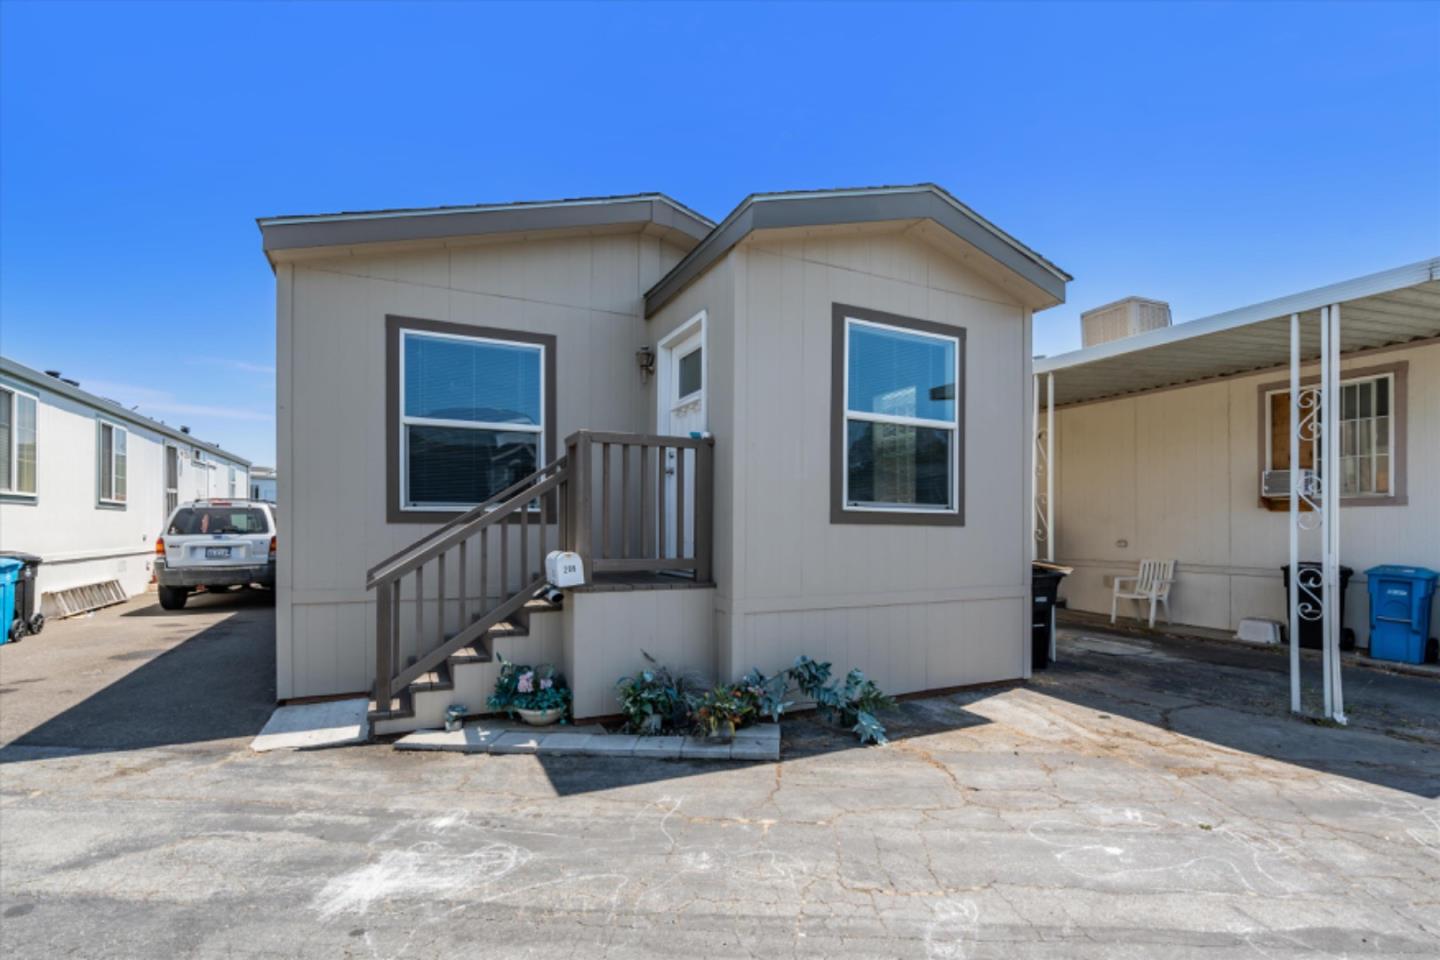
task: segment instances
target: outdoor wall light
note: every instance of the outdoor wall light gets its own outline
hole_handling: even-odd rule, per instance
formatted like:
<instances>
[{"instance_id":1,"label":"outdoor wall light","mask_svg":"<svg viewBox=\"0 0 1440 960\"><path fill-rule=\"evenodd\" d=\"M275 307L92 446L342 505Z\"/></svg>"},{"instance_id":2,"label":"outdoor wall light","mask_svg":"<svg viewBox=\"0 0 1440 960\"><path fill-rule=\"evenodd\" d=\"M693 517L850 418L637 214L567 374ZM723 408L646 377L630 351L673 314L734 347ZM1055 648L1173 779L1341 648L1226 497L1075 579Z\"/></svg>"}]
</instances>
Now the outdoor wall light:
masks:
<instances>
[{"instance_id":1,"label":"outdoor wall light","mask_svg":"<svg viewBox=\"0 0 1440 960\"><path fill-rule=\"evenodd\" d=\"M638 349L635 355L642 379L642 383L647 383L655 368L656 357L654 349L647 345Z\"/></svg>"}]
</instances>

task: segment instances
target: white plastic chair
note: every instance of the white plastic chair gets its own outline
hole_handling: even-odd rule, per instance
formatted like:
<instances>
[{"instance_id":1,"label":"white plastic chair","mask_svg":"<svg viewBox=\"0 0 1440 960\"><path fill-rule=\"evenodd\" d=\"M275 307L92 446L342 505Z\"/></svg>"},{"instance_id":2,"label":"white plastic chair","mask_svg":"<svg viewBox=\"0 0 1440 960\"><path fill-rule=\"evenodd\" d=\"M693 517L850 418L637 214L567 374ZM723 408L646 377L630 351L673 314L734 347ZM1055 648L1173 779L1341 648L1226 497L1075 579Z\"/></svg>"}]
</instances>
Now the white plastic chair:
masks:
<instances>
[{"instance_id":1,"label":"white plastic chair","mask_svg":"<svg viewBox=\"0 0 1440 960\"><path fill-rule=\"evenodd\" d=\"M1112 598L1111 624L1116 624L1119 601L1123 599L1136 601L1142 611L1145 600L1149 602L1149 627L1154 629L1157 603L1163 607L1165 622L1170 623L1171 619L1168 603L1168 594L1173 583L1176 560L1145 559L1140 562L1138 576L1115 577Z\"/></svg>"}]
</instances>

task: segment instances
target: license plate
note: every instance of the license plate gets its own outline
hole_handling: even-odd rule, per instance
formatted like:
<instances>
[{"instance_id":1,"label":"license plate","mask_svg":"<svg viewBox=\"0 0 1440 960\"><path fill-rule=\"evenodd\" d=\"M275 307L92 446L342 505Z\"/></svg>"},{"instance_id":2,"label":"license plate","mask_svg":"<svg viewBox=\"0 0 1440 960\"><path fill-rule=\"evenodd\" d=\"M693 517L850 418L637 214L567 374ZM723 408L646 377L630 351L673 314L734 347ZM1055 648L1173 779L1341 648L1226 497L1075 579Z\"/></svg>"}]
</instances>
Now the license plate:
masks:
<instances>
[{"instance_id":1,"label":"license plate","mask_svg":"<svg viewBox=\"0 0 1440 960\"><path fill-rule=\"evenodd\" d=\"M231 552L229 547L205 547L205 559L229 559Z\"/></svg>"}]
</instances>

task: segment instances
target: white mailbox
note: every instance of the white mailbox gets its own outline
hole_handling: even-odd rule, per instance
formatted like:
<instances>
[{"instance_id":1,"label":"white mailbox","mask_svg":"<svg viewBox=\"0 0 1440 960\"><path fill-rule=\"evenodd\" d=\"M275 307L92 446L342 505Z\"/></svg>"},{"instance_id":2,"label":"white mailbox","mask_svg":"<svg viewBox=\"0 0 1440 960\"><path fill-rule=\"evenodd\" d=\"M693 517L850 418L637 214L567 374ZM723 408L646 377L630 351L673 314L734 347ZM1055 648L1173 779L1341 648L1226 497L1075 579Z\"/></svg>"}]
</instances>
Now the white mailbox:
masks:
<instances>
[{"instance_id":1,"label":"white mailbox","mask_svg":"<svg viewBox=\"0 0 1440 960\"><path fill-rule=\"evenodd\" d=\"M549 553L546 558L546 579L553 587L562 588L581 586L586 582L583 563L579 555L573 552L556 550Z\"/></svg>"}]
</instances>

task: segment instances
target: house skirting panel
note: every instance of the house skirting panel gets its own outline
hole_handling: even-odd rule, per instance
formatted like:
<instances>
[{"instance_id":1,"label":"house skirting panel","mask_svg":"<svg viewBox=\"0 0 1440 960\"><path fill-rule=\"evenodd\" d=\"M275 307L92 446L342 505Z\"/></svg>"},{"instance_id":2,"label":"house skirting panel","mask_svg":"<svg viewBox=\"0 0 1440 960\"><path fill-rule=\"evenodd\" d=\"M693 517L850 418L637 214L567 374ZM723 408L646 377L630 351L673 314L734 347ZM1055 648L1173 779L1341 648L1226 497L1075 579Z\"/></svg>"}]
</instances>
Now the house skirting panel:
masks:
<instances>
[{"instance_id":1,"label":"house skirting panel","mask_svg":"<svg viewBox=\"0 0 1440 960\"><path fill-rule=\"evenodd\" d=\"M837 678L858 667L888 692L896 695L1015 679L1023 677L1025 645L1029 637L1026 597L1016 594L972 599L758 612L739 614L728 660L738 673L756 666L768 674L789 666L802 654L819 661L829 661Z\"/></svg>"},{"instance_id":2,"label":"house skirting panel","mask_svg":"<svg viewBox=\"0 0 1440 960\"><path fill-rule=\"evenodd\" d=\"M644 655L648 653L659 665L694 675L696 679L708 684L717 680L713 624L714 588L569 592L565 598L562 665L574 693L573 714L578 720L617 714L616 682L624 676L631 675L651 665Z\"/></svg>"}]
</instances>

